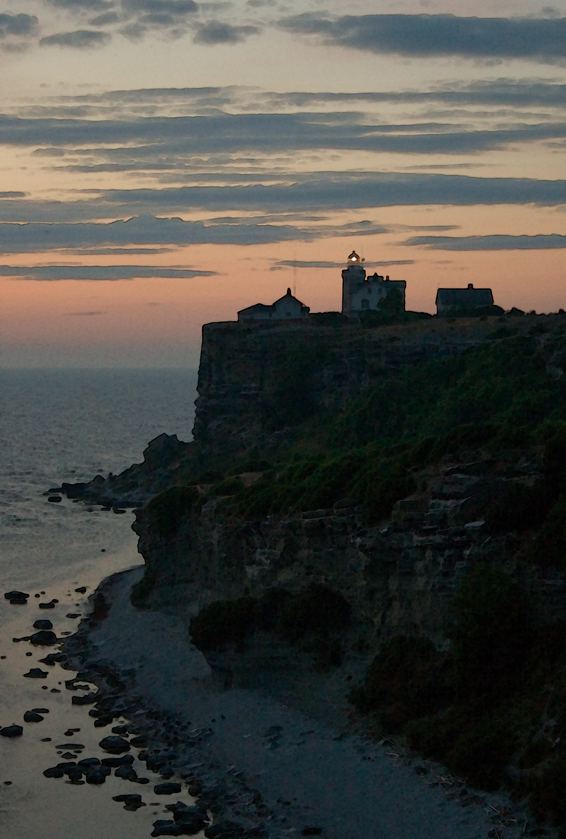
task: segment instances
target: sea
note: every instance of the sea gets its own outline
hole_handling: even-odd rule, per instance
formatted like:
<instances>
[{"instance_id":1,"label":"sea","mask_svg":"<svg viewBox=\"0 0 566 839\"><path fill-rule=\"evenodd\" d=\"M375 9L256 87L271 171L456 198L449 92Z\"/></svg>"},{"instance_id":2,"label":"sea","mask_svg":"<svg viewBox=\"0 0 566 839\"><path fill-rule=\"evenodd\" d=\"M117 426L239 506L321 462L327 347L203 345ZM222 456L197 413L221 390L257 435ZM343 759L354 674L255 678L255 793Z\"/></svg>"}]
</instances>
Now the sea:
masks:
<instances>
[{"instance_id":1,"label":"sea","mask_svg":"<svg viewBox=\"0 0 566 839\"><path fill-rule=\"evenodd\" d=\"M124 370L0 369L0 727L22 725L24 735L14 738L0 737L0 839L139 839L151 836L153 821L170 817L163 807L172 800L191 802L186 793L166 800L152 792L159 779L135 758L134 768L150 782L143 785L110 776L102 786L43 776L44 770L64 761L107 756L98 745L101 738L111 733L109 727L96 729L88 706L72 705L72 696L83 696L94 688L90 684L73 691L64 684L76 674L39 660L58 648L33 646L28 640L36 620L50 620L59 638L73 633L87 607L87 599L101 580L113 573L142 564L131 527L133 513L117 514L64 499L57 503L48 501L48 490L65 482L88 480L97 474L117 473L143 459L142 452L149 441L164 431L188 442L192 436L197 370ZM112 796L139 793L145 804L136 811L126 811ZM27 605L10 605L3 593L16 589L29 594ZM23 722L24 712L38 708L42 722ZM37 668L46 675L36 678L24 675Z\"/></svg>"}]
</instances>

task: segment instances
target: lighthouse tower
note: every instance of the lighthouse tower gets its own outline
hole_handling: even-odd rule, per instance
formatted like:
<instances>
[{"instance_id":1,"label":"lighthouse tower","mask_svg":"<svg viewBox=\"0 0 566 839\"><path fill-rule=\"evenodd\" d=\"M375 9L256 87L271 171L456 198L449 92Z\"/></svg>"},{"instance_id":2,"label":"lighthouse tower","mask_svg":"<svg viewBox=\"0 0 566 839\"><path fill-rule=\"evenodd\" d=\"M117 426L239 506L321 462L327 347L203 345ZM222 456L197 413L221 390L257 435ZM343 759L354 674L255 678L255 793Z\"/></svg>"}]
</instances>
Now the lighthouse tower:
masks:
<instances>
[{"instance_id":1,"label":"lighthouse tower","mask_svg":"<svg viewBox=\"0 0 566 839\"><path fill-rule=\"evenodd\" d=\"M343 288L342 291L342 313L347 315L352 313L352 294L359 286L365 282L366 277L366 273L362 265L363 260L354 250L348 257L348 267L342 271Z\"/></svg>"}]
</instances>

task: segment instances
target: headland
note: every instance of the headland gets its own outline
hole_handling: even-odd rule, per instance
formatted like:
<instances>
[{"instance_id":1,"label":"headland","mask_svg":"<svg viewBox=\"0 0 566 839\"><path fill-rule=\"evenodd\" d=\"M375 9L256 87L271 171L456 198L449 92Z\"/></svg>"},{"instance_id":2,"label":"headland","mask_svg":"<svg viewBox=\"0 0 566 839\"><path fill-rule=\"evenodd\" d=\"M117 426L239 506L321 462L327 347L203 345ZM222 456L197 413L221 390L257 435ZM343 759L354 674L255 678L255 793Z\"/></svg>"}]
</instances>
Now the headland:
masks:
<instances>
[{"instance_id":1,"label":"headland","mask_svg":"<svg viewBox=\"0 0 566 839\"><path fill-rule=\"evenodd\" d=\"M485 835L485 791L501 790L530 811L524 820L558 826L566 821L560 783L565 762L560 739L566 712L566 455L566 315L525 315L515 310L507 314L405 319L395 316L379 324L331 318L210 324L204 327L194 440L188 444L164 435L149 444L144 462L119 475L65 488L69 494L109 506L133 506L145 572L123 604L93 631L89 644L111 632L104 646L149 691L149 684L111 622L129 611L140 658L153 647L150 625L174 620L177 636L195 645L176 658L162 631L157 644L172 680L197 649L207 691L240 722L222 729L217 750L238 766L237 737L246 738L241 714L262 715L267 707L292 716L284 723L295 737L294 714L315 721L327 740L357 747L371 735L411 768L399 768L398 784L409 795L416 766L424 779L438 760L449 772L447 812L468 813L471 835ZM257 764L257 786L264 798L278 785L294 800L283 777L302 776L300 751L291 737L277 777ZM370 828L367 821L339 822L329 799L321 798L331 816L323 826L325 836L424 836L422 832ZM498 802L496 835L510 837L525 826L509 807ZM323 762L338 759L332 749L309 764L312 781ZM255 761L241 744L241 770L247 778ZM299 811L288 804L289 830L299 832ZM280 815L273 815L272 835L285 828ZM167 704L171 682L152 701ZM272 737L278 755L282 737Z\"/></svg>"}]
</instances>

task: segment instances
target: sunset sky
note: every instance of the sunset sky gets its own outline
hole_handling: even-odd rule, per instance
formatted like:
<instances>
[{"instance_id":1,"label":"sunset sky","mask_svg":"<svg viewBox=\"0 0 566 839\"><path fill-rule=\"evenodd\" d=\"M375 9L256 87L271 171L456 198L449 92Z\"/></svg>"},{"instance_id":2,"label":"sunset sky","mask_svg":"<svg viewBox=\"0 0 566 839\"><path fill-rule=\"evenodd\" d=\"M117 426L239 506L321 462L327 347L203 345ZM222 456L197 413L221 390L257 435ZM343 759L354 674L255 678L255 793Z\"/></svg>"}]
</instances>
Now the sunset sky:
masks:
<instances>
[{"instance_id":1,"label":"sunset sky","mask_svg":"<svg viewBox=\"0 0 566 839\"><path fill-rule=\"evenodd\" d=\"M566 307L566 0L540 7L527 0L356 0L346 5L333 0L199 2L191 0L0 0L0 49L2 104L0 123L0 366L181 367L197 365L202 323L235 319L237 310L257 302L271 303L291 287L312 312L340 309L341 269L353 247L380 273L407 281L407 307L433 312L437 286L490 285L498 305L546 312Z\"/></svg>"}]
</instances>

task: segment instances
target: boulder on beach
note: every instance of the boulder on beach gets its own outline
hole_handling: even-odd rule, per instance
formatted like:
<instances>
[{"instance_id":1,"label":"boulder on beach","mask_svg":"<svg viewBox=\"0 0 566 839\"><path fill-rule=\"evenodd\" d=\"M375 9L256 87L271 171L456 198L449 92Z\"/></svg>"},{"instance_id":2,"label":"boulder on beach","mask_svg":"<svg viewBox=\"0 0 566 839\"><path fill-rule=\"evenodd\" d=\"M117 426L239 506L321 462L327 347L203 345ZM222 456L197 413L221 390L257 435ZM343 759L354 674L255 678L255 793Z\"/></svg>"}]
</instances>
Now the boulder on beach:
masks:
<instances>
[{"instance_id":1,"label":"boulder on beach","mask_svg":"<svg viewBox=\"0 0 566 839\"><path fill-rule=\"evenodd\" d=\"M136 772L131 765L124 764L116 768L115 772L115 776L125 780L136 782L138 777Z\"/></svg>"},{"instance_id":2,"label":"boulder on beach","mask_svg":"<svg viewBox=\"0 0 566 839\"><path fill-rule=\"evenodd\" d=\"M62 768L56 767L52 767L44 770L43 775L48 778L62 778L65 774Z\"/></svg>"},{"instance_id":3,"label":"boulder on beach","mask_svg":"<svg viewBox=\"0 0 566 839\"><path fill-rule=\"evenodd\" d=\"M23 727L19 725L13 725L1 728L0 729L0 736L11 738L20 737L23 733Z\"/></svg>"},{"instance_id":4,"label":"boulder on beach","mask_svg":"<svg viewBox=\"0 0 566 839\"><path fill-rule=\"evenodd\" d=\"M33 711L26 711L23 718L25 723L35 723L42 722L45 718L41 715Z\"/></svg>"},{"instance_id":5,"label":"boulder on beach","mask_svg":"<svg viewBox=\"0 0 566 839\"><path fill-rule=\"evenodd\" d=\"M168 836L181 836L181 827L173 821L165 820L158 820L153 823L154 829L151 834L151 837Z\"/></svg>"},{"instance_id":6,"label":"boulder on beach","mask_svg":"<svg viewBox=\"0 0 566 839\"><path fill-rule=\"evenodd\" d=\"M26 593L16 590L12 590L4 594L5 599L12 601L12 600L16 600L20 599L27 600L30 595Z\"/></svg>"},{"instance_id":7,"label":"boulder on beach","mask_svg":"<svg viewBox=\"0 0 566 839\"><path fill-rule=\"evenodd\" d=\"M29 639L30 643L35 645L48 646L55 644L58 640L56 634L51 630L41 630L31 635Z\"/></svg>"},{"instance_id":8,"label":"boulder on beach","mask_svg":"<svg viewBox=\"0 0 566 839\"><path fill-rule=\"evenodd\" d=\"M141 807L146 806L142 800L141 795L137 794L120 794L122 795L113 796L113 800L115 801L124 803L124 809L134 811Z\"/></svg>"},{"instance_id":9,"label":"boulder on beach","mask_svg":"<svg viewBox=\"0 0 566 839\"><path fill-rule=\"evenodd\" d=\"M158 784L154 786L154 793L157 795L168 795L173 794L180 793L182 788L180 783L174 782L163 782L165 783Z\"/></svg>"},{"instance_id":10,"label":"boulder on beach","mask_svg":"<svg viewBox=\"0 0 566 839\"><path fill-rule=\"evenodd\" d=\"M111 773L111 769L101 764L102 765L93 765L86 767L82 770L85 775L85 779L88 784L97 785L104 784L106 779Z\"/></svg>"},{"instance_id":11,"label":"boulder on beach","mask_svg":"<svg viewBox=\"0 0 566 839\"><path fill-rule=\"evenodd\" d=\"M38 619L33 623L33 627L38 630L49 630L53 629L53 625L51 621L47 619Z\"/></svg>"},{"instance_id":12,"label":"boulder on beach","mask_svg":"<svg viewBox=\"0 0 566 839\"><path fill-rule=\"evenodd\" d=\"M111 735L102 739L99 743L100 748L111 753L119 754L130 750L130 746L129 742L120 736ZM78 697L73 697L74 699Z\"/></svg>"},{"instance_id":13,"label":"boulder on beach","mask_svg":"<svg viewBox=\"0 0 566 839\"><path fill-rule=\"evenodd\" d=\"M31 668L23 677L38 679L42 679L47 677L48 673L47 671L44 671L39 668Z\"/></svg>"},{"instance_id":14,"label":"boulder on beach","mask_svg":"<svg viewBox=\"0 0 566 839\"><path fill-rule=\"evenodd\" d=\"M103 758L101 762L105 765L110 767L115 768L126 765L130 765L133 763L134 759L133 755L129 754L124 754L119 756L113 757Z\"/></svg>"}]
</instances>

